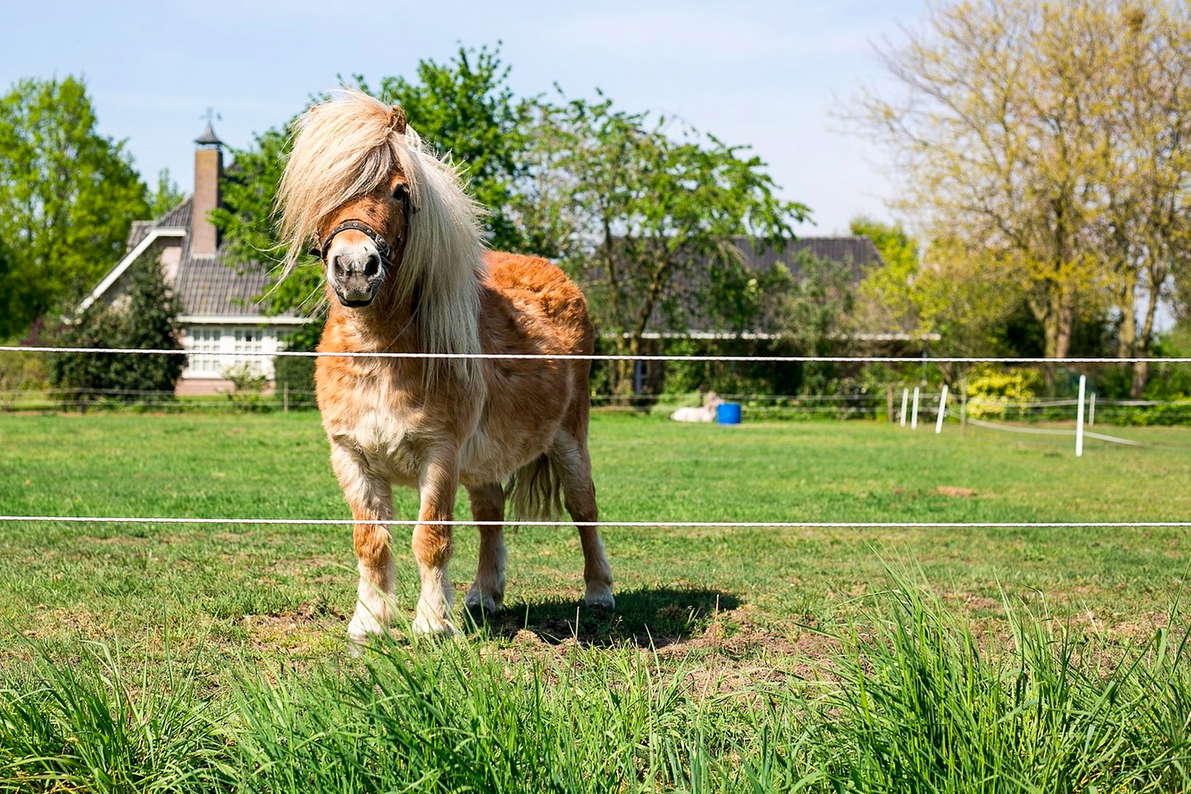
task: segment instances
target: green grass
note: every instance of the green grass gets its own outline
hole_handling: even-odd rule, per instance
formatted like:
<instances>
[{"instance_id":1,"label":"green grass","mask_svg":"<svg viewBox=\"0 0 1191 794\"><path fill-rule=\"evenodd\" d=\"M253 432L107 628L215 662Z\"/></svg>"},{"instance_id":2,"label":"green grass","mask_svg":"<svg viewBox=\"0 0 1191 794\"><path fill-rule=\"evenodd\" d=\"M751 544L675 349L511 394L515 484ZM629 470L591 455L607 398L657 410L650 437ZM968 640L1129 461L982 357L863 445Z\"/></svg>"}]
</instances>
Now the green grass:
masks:
<instances>
[{"instance_id":1,"label":"green grass","mask_svg":"<svg viewBox=\"0 0 1191 794\"><path fill-rule=\"evenodd\" d=\"M459 643L410 645L399 627L396 641L362 663L347 661L342 648L355 590L350 528L51 524L0 524L0 681L0 790L545 790L1084 791L1183 790L1191 684L1182 643L1188 625L1175 606L1189 565L1186 532L1174 529L609 529L605 535L617 583L618 611L612 617L579 608L581 558L574 531L525 527L510 533L506 611ZM608 415L593 419L592 448L602 519L678 521L1174 521L1191 519L1191 429L1137 428L1116 431L1148 445L1132 449L1089 441L1084 459L1074 459L1069 439L1018 437L948 426L942 436L874 423L754 423L735 428L680 425L643 417ZM315 413L281 415L0 416L0 514L347 518ZM399 608L412 612L418 584L405 533L397 529ZM452 575L460 600L476 564L475 532L459 529ZM413 517L414 493L398 491L398 513Z\"/></svg>"}]
</instances>

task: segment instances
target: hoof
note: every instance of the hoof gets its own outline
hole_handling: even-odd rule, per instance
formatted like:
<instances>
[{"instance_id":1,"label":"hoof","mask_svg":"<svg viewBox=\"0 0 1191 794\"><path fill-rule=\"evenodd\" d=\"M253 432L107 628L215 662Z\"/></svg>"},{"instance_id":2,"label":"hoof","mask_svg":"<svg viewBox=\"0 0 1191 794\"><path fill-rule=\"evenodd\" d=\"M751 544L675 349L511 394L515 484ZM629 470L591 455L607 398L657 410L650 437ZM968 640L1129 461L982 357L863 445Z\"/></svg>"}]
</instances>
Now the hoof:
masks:
<instances>
[{"instance_id":1,"label":"hoof","mask_svg":"<svg viewBox=\"0 0 1191 794\"><path fill-rule=\"evenodd\" d=\"M448 619L433 617L420 613L411 625L413 634L417 637L432 638L449 638L456 634L457 630L453 623Z\"/></svg>"},{"instance_id":2,"label":"hoof","mask_svg":"<svg viewBox=\"0 0 1191 794\"><path fill-rule=\"evenodd\" d=\"M493 617L499 612L501 605L501 600L488 594L483 593L479 590L473 587L467 594L464 601L466 609L471 613L478 616L481 611L485 617Z\"/></svg>"},{"instance_id":3,"label":"hoof","mask_svg":"<svg viewBox=\"0 0 1191 794\"><path fill-rule=\"evenodd\" d=\"M588 589L584 599L586 606L597 609L612 610L615 608L615 600L610 588L605 587L600 589Z\"/></svg>"},{"instance_id":4,"label":"hoof","mask_svg":"<svg viewBox=\"0 0 1191 794\"><path fill-rule=\"evenodd\" d=\"M375 639L386 635L386 630L376 618L368 613L357 613L349 624L348 633L349 640L348 651L354 657L360 656L371 639Z\"/></svg>"}]
</instances>

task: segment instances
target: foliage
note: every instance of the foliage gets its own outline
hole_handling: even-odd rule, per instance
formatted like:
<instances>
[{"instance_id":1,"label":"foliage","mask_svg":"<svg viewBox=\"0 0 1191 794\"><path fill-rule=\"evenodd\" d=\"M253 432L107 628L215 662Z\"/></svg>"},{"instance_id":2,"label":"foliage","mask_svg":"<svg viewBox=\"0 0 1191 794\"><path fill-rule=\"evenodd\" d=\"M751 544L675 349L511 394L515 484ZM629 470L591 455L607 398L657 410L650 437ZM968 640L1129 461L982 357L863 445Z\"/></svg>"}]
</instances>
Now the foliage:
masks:
<instances>
[{"instance_id":1,"label":"foliage","mask_svg":"<svg viewBox=\"0 0 1191 794\"><path fill-rule=\"evenodd\" d=\"M920 270L920 254L917 241L900 225L882 223L862 215L851 220L849 229L852 235L870 237L881 256L882 265L868 273L859 290L862 306L875 316L865 324L869 327L899 328L908 333L920 333L919 305L921 301L915 289Z\"/></svg>"},{"instance_id":2,"label":"foliage","mask_svg":"<svg viewBox=\"0 0 1191 794\"><path fill-rule=\"evenodd\" d=\"M255 136L255 144L250 148L242 150L232 148L235 163L225 171L221 185L221 206L211 213L211 219L219 230L228 260L241 263L260 262L277 269L285 255L285 249L276 236L274 221L275 197L291 142L283 130L271 129ZM321 301L321 269L313 259L309 259L295 270L288 279L274 285L262 305L267 313L280 313L291 307L307 311L311 302ZM294 123L292 119L284 126L287 130Z\"/></svg>"},{"instance_id":3,"label":"foliage","mask_svg":"<svg viewBox=\"0 0 1191 794\"><path fill-rule=\"evenodd\" d=\"M469 190L488 210L489 246L531 252L540 251L524 227L515 223L506 208L522 169L520 153L527 144L522 129L530 101L515 99L507 83L509 69L501 63L499 50L460 48L455 58L442 65L432 60L419 61L416 82L402 77L384 77L374 89L360 74L352 78L358 87L386 102L401 103L411 124L426 141L449 155L464 168ZM276 192L292 141L285 130L292 130L296 117L281 127L258 134L251 149L234 150L235 164L225 172L222 196L223 206L212 215L235 262L260 261L275 267L286 255L273 224ZM292 308L311 315L323 298L321 266L312 258L305 258L297 269L268 293L267 311L278 313Z\"/></svg>"},{"instance_id":4,"label":"foliage","mask_svg":"<svg viewBox=\"0 0 1191 794\"><path fill-rule=\"evenodd\" d=\"M19 332L43 314L58 312L90 288L122 255L131 220L147 216L146 193L123 143L98 134L96 117L83 81L69 76L60 80L19 80L0 100L0 240L4 240L7 265L0 268L0 292L6 305L0 307L0 339Z\"/></svg>"},{"instance_id":5,"label":"foliage","mask_svg":"<svg viewBox=\"0 0 1191 794\"><path fill-rule=\"evenodd\" d=\"M508 207L526 168L524 152L528 144L526 124L532 112L533 100L517 98L507 82L511 68L501 62L499 47L475 50L460 46L454 58L442 64L426 59L418 61L416 82L401 76L384 77L374 91L361 74L353 77L359 88L386 103L401 104L412 126L428 141L463 167L469 193L488 211L489 245L492 249L549 254L535 249L532 236L511 215Z\"/></svg>"},{"instance_id":6,"label":"foliage","mask_svg":"<svg viewBox=\"0 0 1191 794\"><path fill-rule=\"evenodd\" d=\"M289 406L309 408L316 406L314 376L316 359L303 357L279 357L274 360L275 394L288 401ZM284 339L283 350L308 352L316 350L323 330L323 322L311 322L294 331Z\"/></svg>"},{"instance_id":7,"label":"foliage","mask_svg":"<svg viewBox=\"0 0 1191 794\"><path fill-rule=\"evenodd\" d=\"M932 240L943 239L973 262L992 260L1005 269L1006 287L1027 304L1043 330L1045 355L1067 357L1079 313L1096 315L1103 325L1112 306L1119 319L1119 355L1145 353L1152 343L1157 302L1191 258L1191 83L1191 14L1185 4L1161 0L1141 6L1129 0L1046 0L978 0L932 5L924 33L911 32L903 46L886 48L880 55L897 91L866 95L859 104L859 118L896 153L905 183L901 207L917 213ZM1133 393L1139 393L1145 376L1144 366L1135 371Z\"/></svg>"},{"instance_id":8,"label":"foliage","mask_svg":"<svg viewBox=\"0 0 1191 794\"><path fill-rule=\"evenodd\" d=\"M168 168L163 168L159 171L157 184L155 189L149 198L148 218L156 219L173 209L185 199L186 195L172 179Z\"/></svg>"},{"instance_id":9,"label":"foliage","mask_svg":"<svg viewBox=\"0 0 1191 794\"><path fill-rule=\"evenodd\" d=\"M969 414L977 418L1003 416L1007 407L1021 407L1035 399L1036 391L1041 385L1041 377L1036 370L1023 368L1007 370L985 365L969 375L967 380L968 410Z\"/></svg>"},{"instance_id":10,"label":"foliage","mask_svg":"<svg viewBox=\"0 0 1191 794\"><path fill-rule=\"evenodd\" d=\"M532 139L538 148L530 156L552 188L539 194L548 206L537 208L538 216L552 218L547 227L563 235L548 246L563 252L568 266L584 287L601 332L611 335L619 352L636 355L647 330L674 330L688 321L691 304L708 295L710 288L736 291L739 299L721 293L717 300L701 302L703 309L727 311L729 321L738 324L756 314L757 288L741 271L736 237L753 234L776 246L792 234L790 224L809 216L806 206L781 200L759 157L689 127L677 127L663 118L617 110L610 100L570 100L556 107L540 106ZM628 389L627 366L613 371L613 389Z\"/></svg>"},{"instance_id":11,"label":"foliage","mask_svg":"<svg viewBox=\"0 0 1191 794\"><path fill-rule=\"evenodd\" d=\"M845 356L853 350L852 327L849 321L855 300L850 277L850 268L800 251L794 263L797 275L784 307L784 324L800 356ZM840 366L831 362L812 362L804 365L802 393L827 394L837 391Z\"/></svg>"},{"instance_id":12,"label":"foliage","mask_svg":"<svg viewBox=\"0 0 1191 794\"><path fill-rule=\"evenodd\" d=\"M177 318L179 310L165 283L161 265L155 260L150 260L131 270L124 300L117 307L106 307L96 303L63 329L59 340L60 346L90 348L124 348L182 350L180 325ZM111 392L110 399L134 402L144 397L139 392L165 393L171 395L185 366L185 358L180 355L154 355L79 353L66 353L55 355L51 365L51 381L69 401L95 400L104 392Z\"/></svg>"},{"instance_id":13,"label":"foliage","mask_svg":"<svg viewBox=\"0 0 1191 794\"><path fill-rule=\"evenodd\" d=\"M234 389L226 395L232 403L242 408L267 407L263 393L269 383L268 378L249 363L242 363L224 369L221 373L222 377L230 381Z\"/></svg>"}]
</instances>

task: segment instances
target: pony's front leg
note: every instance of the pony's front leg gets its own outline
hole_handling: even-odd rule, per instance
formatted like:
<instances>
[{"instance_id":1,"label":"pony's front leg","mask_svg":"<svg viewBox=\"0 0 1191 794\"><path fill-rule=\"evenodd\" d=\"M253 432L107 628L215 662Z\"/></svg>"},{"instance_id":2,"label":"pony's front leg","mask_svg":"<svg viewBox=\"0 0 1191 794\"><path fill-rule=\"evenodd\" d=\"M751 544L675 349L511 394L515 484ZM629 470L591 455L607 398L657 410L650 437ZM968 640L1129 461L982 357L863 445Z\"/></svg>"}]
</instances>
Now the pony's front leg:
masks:
<instances>
[{"instance_id":1,"label":"pony's front leg","mask_svg":"<svg viewBox=\"0 0 1191 794\"><path fill-rule=\"evenodd\" d=\"M421 593L413 626L414 633L430 635L450 635L456 631L452 619L453 594L448 574L448 565L452 550L452 526L422 522L451 521L458 484L457 456L453 455L435 458L425 466L419 481L420 501L419 523L413 533L413 552L421 573Z\"/></svg>"},{"instance_id":2,"label":"pony's front leg","mask_svg":"<svg viewBox=\"0 0 1191 794\"><path fill-rule=\"evenodd\" d=\"M369 636L382 635L390 625L392 614L392 599L395 578L394 563L390 547L390 532L384 525L372 523L355 523L353 532L359 572L358 598L353 617L349 625L349 637L353 651L360 650ZM370 473L360 456L343 447L333 446L332 464L353 514L353 519L358 522L386 521L392 519L392 496L389 482Z\"/></svg>"}]
</instances>

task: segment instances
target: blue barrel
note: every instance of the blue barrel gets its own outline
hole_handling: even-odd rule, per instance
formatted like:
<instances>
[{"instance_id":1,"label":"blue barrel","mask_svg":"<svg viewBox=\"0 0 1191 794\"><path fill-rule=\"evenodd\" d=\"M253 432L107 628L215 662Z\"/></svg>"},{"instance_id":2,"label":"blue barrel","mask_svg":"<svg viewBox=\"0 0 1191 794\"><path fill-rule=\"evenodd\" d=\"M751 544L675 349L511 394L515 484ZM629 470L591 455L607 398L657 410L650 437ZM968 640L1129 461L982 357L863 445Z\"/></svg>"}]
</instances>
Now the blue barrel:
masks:
<instances>
[{"instance_id":1,"label":"blue barrel","mask_svg":"<svg viewBox=\"0 0 1191 794\"><path fill-rule=\"evenodd\" d=\"M741 405L737 403L723 403L717 406L717 422L722 425L737 425L741 423Z\"/></svg>"}]
</instances>

